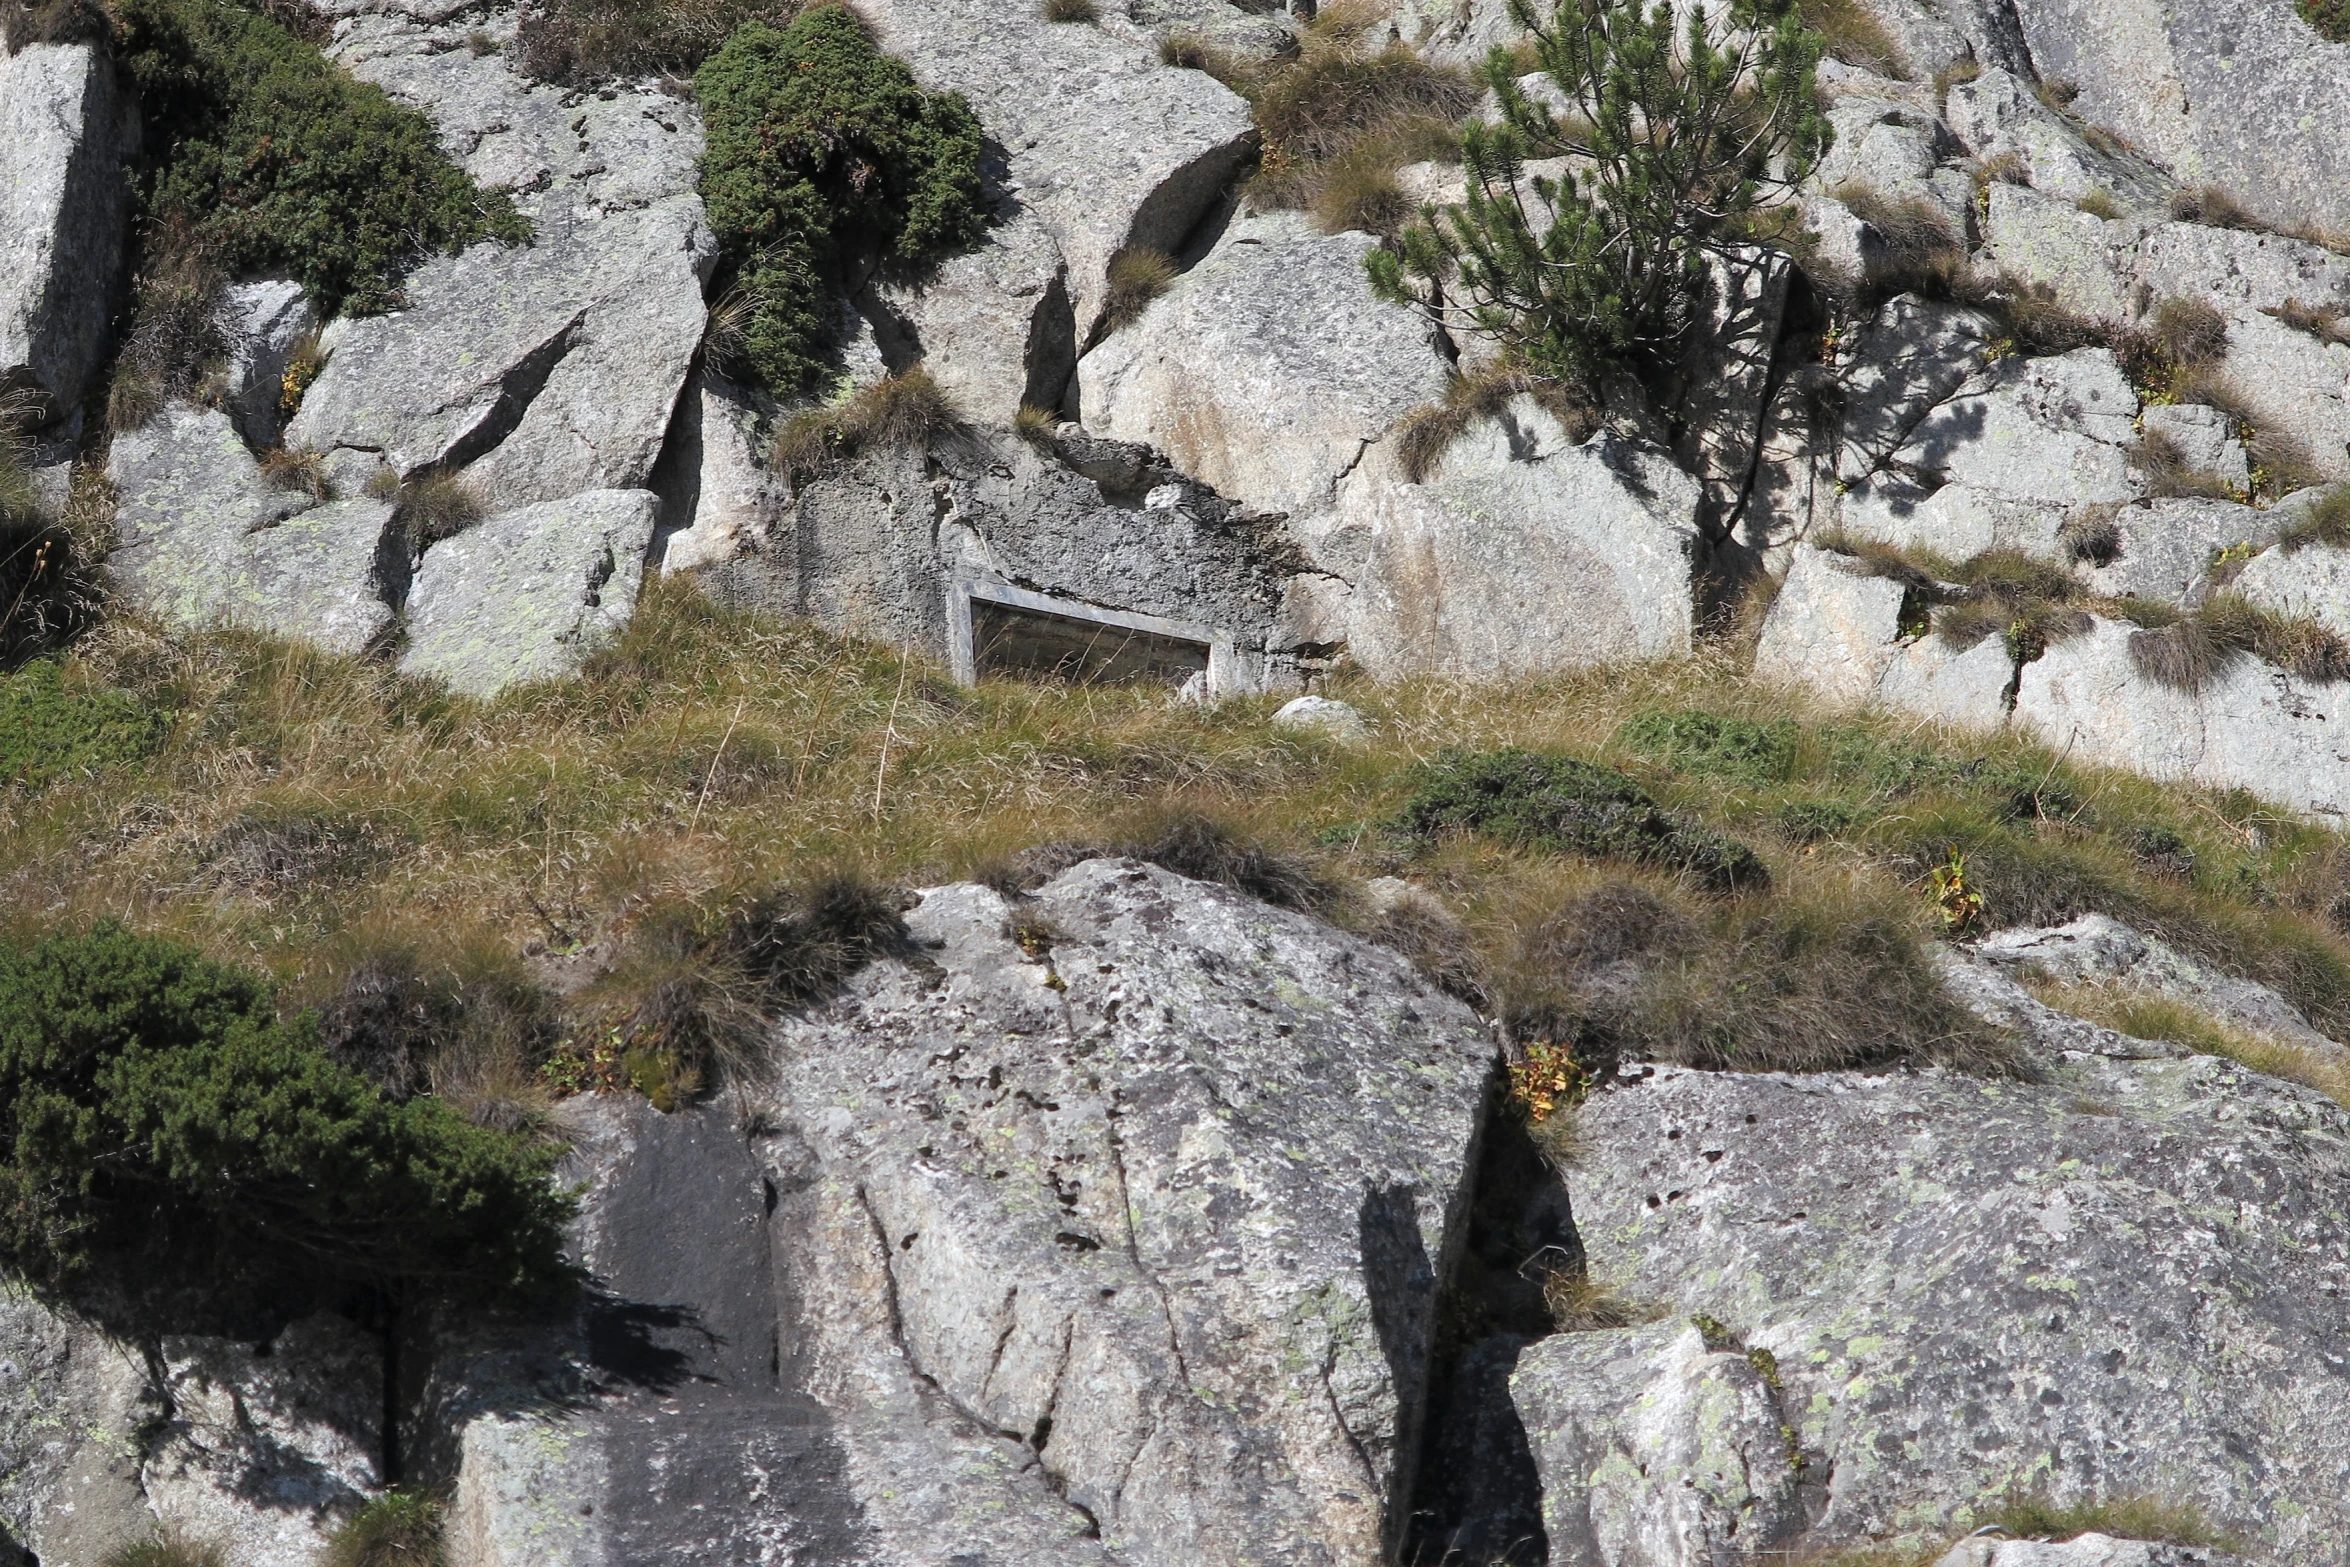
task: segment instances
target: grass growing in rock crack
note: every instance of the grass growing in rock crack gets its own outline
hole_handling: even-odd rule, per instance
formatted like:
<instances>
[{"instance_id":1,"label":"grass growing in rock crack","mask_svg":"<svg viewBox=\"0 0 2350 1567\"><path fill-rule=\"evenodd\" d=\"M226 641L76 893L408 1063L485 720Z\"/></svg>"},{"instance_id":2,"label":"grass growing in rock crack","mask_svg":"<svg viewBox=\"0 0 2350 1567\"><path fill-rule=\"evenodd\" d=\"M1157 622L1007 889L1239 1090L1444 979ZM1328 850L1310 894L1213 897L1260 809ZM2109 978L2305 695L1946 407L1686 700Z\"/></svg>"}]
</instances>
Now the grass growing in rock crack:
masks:
<instances>
[{"instance_id":1,"label":"grass growing in rock crack","mask_svg":"<svg viewBox=\"0 0 2350 1567\"><path fill-rule=\"evenodd\" d=\"M1915 958L1940 930L1925 878L1956 849L1994 927L2105 912L2284 993L2327 1029L2350 1028L2350 851L2331 833L2249 800L2083 768L2011 735L1963 738L1889 721L1838 719L1713 657L1488 685L1336 683L1374 722L1354 745L1270 726L1274 697L1192 707L1148 688L950 682L922 659L721 607L677 579L655 580L624 638L573 681L474 703L375 663L327 657L239 632L164 632L125 617L0 683L52 718L1 727L0 942L114 917L269 973L286 1008L318 1010L329 1052L394 1093L434 1092L488 1125L522 1125L551 1097L598 1081L683 1090L724 1077L740 1012L790 1004L765 956L743 956L744 910L799 910L830 877L877 889L985 875L1017 890L1082 846L1108 845L1376 932L1381 917L1354 889L1373 876L1407 876L1460 920L1426 959L1457 990L1489 993L1523 1028L1706 1065L1922 1060L1998 1063L1917 988ZM1609 957L1588 930L1603 893L1680 936ZM1743 855L1768 882L1709 876ZM2149 829L2167 834L2158 866L2141 853ZM1487 783L1539 785L1511 800Z\"/></svg>"},{"instance_id":2,"label":"grass growing in rock crack","mask_svg":"<svg viewBox=\"0 0 2350 1567\"><path fill-rule=\"evenodd\" d=\"M2302 1084L2350 1107L2350 1066L2292 1042L2225 1023L2198 1008L2158 994L2117 985L2067 984L2041 981L2028 986L2046 1004L2134 1038L2172 1042L2202 1054L2224 1057L2263 1074Z\"/></svg>"},{"instance_id":3,"label":"grass growing in rock crack","mask_svg":"<svg viewBox=\"0 0 2350 1567\"><path fill-rule=\"evenodd\" d=\"M962 428L960 415L927 371L917 368L867 386L835 404L794 414L777 429L771 448L771 465L798 486L865 452L876 450L917 450Z\"/></svg>"},{"instance_id":4,"label":"grass growing in rock crack","mask_svg":"<svg viewBox=\"0 0 2350 1567\"><path fill-rule=\"evenodd\" d=\"M229 1556L219 1544L174 1530L164 1530L146 1538L115 1547L102 1559L102 1567L229 1567Z\"/></svg>"},{"instance_id":5,"label":"grass growing in rock crack","mask_svg":"<svg viewBox=\"0 0 2350 1567\"><path fill-rule=\"evenodd\" d=\"M393 1491L371 1500L337 1528L329 1539L322 1567L438 1567L442 1562L442 1505L422 1492Z\"/></svg>"},{"instance_id":6,"label":"grass growing in rock crack","mask_svg":"<svg viewBox=\"0 0 2350 1567\"><path fill-rule=\"evenodd\" d=\"M1396 425L1395 439L1398 461L1407 478L1416 484L1426 481L1448 449L1479 419L1497 416L1517 397L1530 397L1560 421L1569 442L1580 443L1596 431L1601 418L1595 406L1577 390L1557 380L1532 374L1505 359L1452 375L1442 400L1411 409Z\"/></svg>"},{"instance_id":7,"label":"grass growing in rock crack","mask_svg":"<svg viewBox=\"0 0 2350 1567\"><path fill-rule=\"evenodd\" d=\"M2316 546L2340 549L2350 547L2350 485L2336 485L2325 492L2315 504L2280 531L2277 537L2277 545L2289 553Z\"/></svg>"},{"instance_id":8,"label":"grass growing in rock crack","mask_svg":"<svg viewBox=\"0 0 2350 1567\"><path fill-rule=\"evenodd\" d=\"M1398 40L1372 49L1340 24L1307 29L1296 59L1269 71L1248 93L1263 140L1263 163L1248 192L1259 207L1309 210L1326 231L1358 230L1395 234L1417 211L1393 178L1397 168L1424 161L1456 162L1461 154L1455 126L1477 101L1479 88L1467 72L1432 64Z\"/></svg>"},{"instance_id":9,"label":"grass growing in rock crack","mask_svg":"<svg viewBox=\"0 0 2350 1567\"><path fill-rule=\"evenodd\" d=\"M2041 1495L2018 1495L2003 1499L1988 1510L1988 1518L2014 1537L2062 1542L2093 1532L2124 1539L2156 1541L2189 1546L2214 1546L2223 1542L2196 1507L2152 1495L2136 1495L2059 1504Z\"/></svg>"}]
</instances>

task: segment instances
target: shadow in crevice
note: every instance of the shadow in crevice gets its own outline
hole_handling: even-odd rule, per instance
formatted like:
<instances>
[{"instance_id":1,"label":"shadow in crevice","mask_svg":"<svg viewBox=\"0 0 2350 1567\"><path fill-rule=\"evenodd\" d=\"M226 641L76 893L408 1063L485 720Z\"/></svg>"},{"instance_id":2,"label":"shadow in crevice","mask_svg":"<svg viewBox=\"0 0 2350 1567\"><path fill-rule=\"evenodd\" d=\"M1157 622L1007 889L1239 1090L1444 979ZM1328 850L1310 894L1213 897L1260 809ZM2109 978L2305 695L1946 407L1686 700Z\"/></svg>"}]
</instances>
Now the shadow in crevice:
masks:
<instances>
[{"instance_id":1,"label":"shadow in crevice","mask_svg":"<svg viewBox=\"0 0 2350 1567\"><path fill-rule=\"evenodd\" d=\"M1509 1395L1509 1378L1524 1347L1555 1330L1542 1283L1551 1272L1581 1273L1584 1255L1563 1182L1517 1115L1495 1095L1481 1144L1464 1252L1436 1306L1436 1343L1416 1476L1399 1558L1408 1567L1539 1567L1548 1557L1539 1479L1524 1428Z\"/></svg>"}]
</instances>

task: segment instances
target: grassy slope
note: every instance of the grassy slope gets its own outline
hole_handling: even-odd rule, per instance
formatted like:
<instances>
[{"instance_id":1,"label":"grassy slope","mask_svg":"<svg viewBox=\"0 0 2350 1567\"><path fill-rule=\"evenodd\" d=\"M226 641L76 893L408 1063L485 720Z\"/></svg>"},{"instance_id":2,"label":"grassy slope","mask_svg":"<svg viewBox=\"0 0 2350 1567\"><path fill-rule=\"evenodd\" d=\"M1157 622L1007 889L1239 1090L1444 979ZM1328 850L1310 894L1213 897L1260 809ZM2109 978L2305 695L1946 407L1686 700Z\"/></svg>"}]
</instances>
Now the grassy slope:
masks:
<instances>
[{"instance_id":1,"label":"grassy slope","mask_svg":"<svg viewBox=\"0 0 2350 1567\"><path fill-rule=\"evenodd\" d=\"M624 640L579 682L473 705L385 671L235 634L175 635L120 622L80 644L64 685L125 690L173 714L169 736L147 759L0 794L0 938L112 914L272 971L292 1004L321 1004L362 964L395 951L484 995L513 983L523 948L605 953L648 907L720 908L835 867L918 884L963 876L1034 843L1139 832L1170 810L1202 809L1250 838L1317 859L1342 882L1403 872L1460 910L1502 994L1541 997L1543 953L1526 934L1599 879L1635 883L1681 910L1716 944L1873 918L1937 934L1925 873L1957 847L1994 923L2041 923L2100 908L2279 986L2335 1031L2350 1025L2350 949L2326 919L2350 883L2350 858L2334 836L2251 802L2078 768L2016 739L1963 739L1884 720L1835 721L1711 658L1471 689L1437 683L1337 689L1371 716L1374 739L1355 749L1271 728L1270 699L1194 709L1141 689L1065 690L1004 683L962 691L916 659L718 608L688 587L659 585ZM1670 804L1756 846L1775 877L1770 893L1709 903L1653 873L1463 838L1419 849L1380 829L1409 793L1411 768L1444 748L1508 743L1559 749L1623 764ZM1759 760L1628 745L1622 726L1644 713L1685 709L1784 723ZM2192 877L2176 879L2177 849L2143 866L2145 828L2165 828L2194 853ZM499 1094L523 1094L528 1063L496 1067Z\"/></svg>"}]
</instances>

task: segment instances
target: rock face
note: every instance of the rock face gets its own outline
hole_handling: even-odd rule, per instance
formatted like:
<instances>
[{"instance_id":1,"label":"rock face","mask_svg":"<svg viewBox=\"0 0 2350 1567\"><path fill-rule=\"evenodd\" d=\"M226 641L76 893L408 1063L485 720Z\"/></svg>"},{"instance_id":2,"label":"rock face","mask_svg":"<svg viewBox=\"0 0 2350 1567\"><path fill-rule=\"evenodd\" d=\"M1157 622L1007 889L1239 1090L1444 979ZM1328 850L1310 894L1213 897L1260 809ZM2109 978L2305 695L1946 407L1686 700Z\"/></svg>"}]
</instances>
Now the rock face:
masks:
<instances>
[{"instance_id":1,"label":"rock face","mask_svg":"<svg viewBox=\"0 0 2350 1567\"><path fill-rule=\"evenodd\" d=\"M647 490L603 490L524 507L488 519L425 552L408 596L403 671L439 677L464 694L488 697L511 685L570 674L591 653L614 639L632 614L655 524L659 499Z\"/></svg>"},{"instance_id":2,"label":"rock face","mask_svg":"<svg viewBox=\"0 0 2350 1567\"><path fill-rule=\"evenodd\" d=\"M151 1525L141 1492L136 1434L165 1410L136 1348L113 1341L82 1319L50 1309L14 1282L0 1286L0 1546L29 1550L41 1563L98 1563L109 1551L138 1539Z\"/></svg>"},{"instance_id":3,"label":"rock face","mask_svg":"<svg viewBox=\"0 0 2350 1567\"><path fill-rule=\"evenodd\" d=\"M1127 861L1079 864L1016 906L976 885L932 889L908 915L912 943L779 1032L773 1087L750 1111L748 1142L718 1106L666 1118L627 1100L578 1106L571 1178L590 1183L579 1249L599 1288L574 1349L583 1385L562 1398L525 1391L494 1355L448 1355L436 1450L456 1456L453 1567L683 1561L1087 1566L1214 1561L1377 1564L1394 1497L1408 1490L1438 1289L1451 1260L1494 1047L1473 1014L1425 986L1401 959L1309 920Z\"/></svg>"},{"instance_id":4,"label":"rock face","mask_svg":"<svg viewBox=\"0 0 2350 1567\"><path fill-rule=\"evenodd\" d=\"M2162 685L2137 670L2128 653L2134 627L2099 619L2090 633L2060 644L2024 667L2014 709L2015 720L2050 745L2088 763L2123 767L2158 779L2186 779L2220 788L2243 788L2298 809L2336 817L2350 806L2350 686L2307 682L2246 655L2236 657L2199 691L2185 692Z\"/></svg>"},{"instance_id":5,"label":"rock face","mask_svg":"<svg viewBox=\"0 0 2350 1567\"><path fill-rule=\"evenodd\" d=\"M520 507L589 490L640 487L649 480L705 320L701 291L716 255L697 197L681 197L564 228L546 214L536 243L525 251L488 243L420 266L406 284L408 308L392 315L338 322L327 338L328 361L286 432L287 443L326 453L343 447L380 454L404 477L461 470L495 509Z\"/></svg>"},{"instance_id":6,"label":"rock face","mask_svg":"<svg viewBox=\"0 0 2350 1567\"><path fill-rule=\"evenodd\" d=\"M879 280L869 287L867 305L885 361L896 371L919 363L963 414L997 428L1009 428L1022 407L1051 411L1061 408L1076 361L1077 345L1066 263L1045 224L1031 211L1017 210L992 228L978 249L942 262L930 274L913 280Z\"/></svg>"},{"instance_id":7,"label":"rock face","mask_svg":"<svg viewBox=\"0 0 2350 1567\"><path fill-rule=\"evenodd\" d=\"M806 1140L803 1171L789 1183L815 1245L852 1248L830 1269L882 1270L901 1369L998 1443L1007 1468L1029 1465L1128 1562L1246 1559L1376 1563L1390 1506L1408 1491L1438 1286L1456 1239L1493 1048L1479 1023L1392 956L1294 916L1127 861L1080 864L1017 907L977 886L931 892L909 917L921 962L876 964L827 1012L784 1031L781 1116ZM818 1312L808 1324L818 1393L851 1419L857 1382L825 1367L852 1344L872 1355L862 1321ZM881 1478L851 1455L860 1489Z\"/></svg>"},{"instance_id":8,"label":"rock face","mask_svg":"<svg viewBox=\"0 0 2350 1567\"><path fill-rule=\"evenodd\" d=\"M1759 678L1806 686L1844 707L1878 705L1970 727L1993 727L2003 722L2016 678L2014 656L1999 636L1987 637L1963 649L1936 635L1922 634L1909 617L1923 618L1923 606L1909 607L1909 592L1898 582L1865 574L1847 557L1800 543L1757 645L1754 670Z\"/></svg>"},{"instance_id":9,"label":"rock face","mask_svg":"<svg viewBox=\"0 0 2350 1567\"><path fill-rule=\"evenodd\" d=\"M1681 1564L1769 1559L1768 1551L1898 1537L1944 1539L2012 1489L2063 1498L2153 1493L2190 1500L2269 1561L2335 1561L2349 1532L2339 1481L2350 1469L2333 1368L2350 1347L2329 1300L2342 1290L2350 1219L2350 1116L2329 1100L2212 1058L2132 1059L2080 1051L2052 1060L2045 1086L1922 1075L1790 1077L1658 1069L1595 1096L1580 1118L1592 1151L1569 1180L1592 1274L1668 1315L1654 1326L1553 1337L1528 1348L1510 1385L1542 1473L1552 1563Z\"/></svg>"},{"instance_id":10,"label":"rock face","mask_svg":"<svg viewBox=\"0 0 2350 1567\"><path fill-rule=\"evenodd\" d=\"M1422 485L1369 477L1351 486L1341 507L1345 527L1320 543L1318 558L1353 584L1347 646L1366 669L1382 678L1431 670L1486 678L1687 651L1694 616L1691 578L1702 491L1661 453L1606 433L1574 446L1555 417L1523 397L1498 417L1480 420L1451 446Z\"/></svg>"},{"instance_id":11,"label":"rock face","mask_svg":"<svg viewBox=\"0 0 2350 1567\"><path fill-rule=\"evenodd\" d=\"M1037 214L1066 260L1078 342L1087 341L1099 316L1111 259L1130 246L1177 253L1255 145L1246 102L1206 74L1161 65L1152 40L1131 30L1050 23L1033 7L1001 7L982 0L861 0L855 7L888 51L906 60L926 88L964 92L989 136L1004 148L1019 205Z\"/></svg>"},{"instance_id":12,"label":"rock face","mask_svg":"<svg viewBox=\"0 0 2350 1567\"><path fill-rule=\"evenodd\" d=\"M377 644L393 623L377 567L393 512L391 503L360 496L316 502L308 491L279 488L266 480L225 414L174 406L144 428L115 438L107 472L118 492L117 546L107 562L111 581L126 600L147 612L184 625L233 624L303 640L330 651L359 654Z\"/></svg>"},{"instance_id":13,"label":"rock face","mask_svg":"<svg viewBox=\"0 0 2350 1567\"><path fill-rule=\"evenodd\" d=\"M1084 423L1096 435L1157 446L1183 472L1256 509L1302 517L1330 509L1340 480L1366 461L1366 453L1405 411L1441 396L1447 375L1424 322L1406 308L1377 300L1370 292L1362 258L1377 242L1365 234L1320 235L1303 213L1282 212L1234 222L1210 256L1176 282L1140 319L1088 351L1078 370Z\"/></svg>"},{"instance_id":14,"label":"rock face","mask_svg":"<svg viewBox=\"0 0 2350 1567\"><path fill-rule=\"evenodd\" d=\"M2290 0L2229 0L2196 6L2105 5L2089 0L2017 0L2013 8L2040 76L2078 85L2074 111L2116 133L2183 183L2219 185L2269 221L2350 230L2350 152L2330 130L2350 115L2350 46L2324 43L2295 12Z\"/></svg>"},{"instance_id":15,"label":"rock face","mask_svg":"<svg viewBox=\"0 0 2350 1567\"><path fill-rule=\"evenodd\" d=\"M87 45L30 44L12 55L0 48L0 391L22 389L40 398L46 416L59 418L81 400L108 347L108 327L120 279L131 193L127 163L139 148L136 109L117 87L110 62Z\"/></svg>"},{"instance_id":16,"label":"rock face","mask_svg":"<svg viewBox=\"0 0 2350 1567\"><path fill-rule=\"evenodd\" d=\"M2339 635L2350 635L2350 552L2318 546L2294 551L2279 549L2265 551L2247 564L2231 585L2231 589L2252 602L2286 615L2312 619Z\"/></svg>"}]
</instances>

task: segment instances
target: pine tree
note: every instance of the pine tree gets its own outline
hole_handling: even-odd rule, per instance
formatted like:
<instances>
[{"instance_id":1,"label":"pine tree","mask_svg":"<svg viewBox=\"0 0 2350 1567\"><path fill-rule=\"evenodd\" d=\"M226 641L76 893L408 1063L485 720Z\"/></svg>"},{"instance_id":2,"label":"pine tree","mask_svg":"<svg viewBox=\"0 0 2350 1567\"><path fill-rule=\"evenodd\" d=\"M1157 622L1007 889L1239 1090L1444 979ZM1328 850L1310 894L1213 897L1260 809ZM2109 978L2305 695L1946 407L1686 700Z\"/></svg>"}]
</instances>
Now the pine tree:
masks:
<instances>
[{"instance_id":1,"label":"pine tree","mask_svg":"<svg viewBox=\"0 0 2350 1567\"><path fill-rule=\"evenodd\" d=\"M1586 383L1613 369L1641 370L1672 358L1704 286L1707 255L1734 242L1740 220L1766 193L1791 187L1813 168L1831 136L1814 91L1823 40L1801 24L1794 0L1722 0L1693 4L1678 35L1668 0L1561 0L1546 20L1529 0L1510 0L1548 86L1531 94L1521 83L1522 56L1497 48L1481 70L1500 103L1500 124L1471 123L1462 136L1468 198L1460 206L1426 207L1395 248L1375 251L1367 264L1381 296L1417 305L1450 330L1494 338L1537 374ZM1563 158L1565 173L1528 175L1529 160Z\"/></svg>"}]
</instances>

